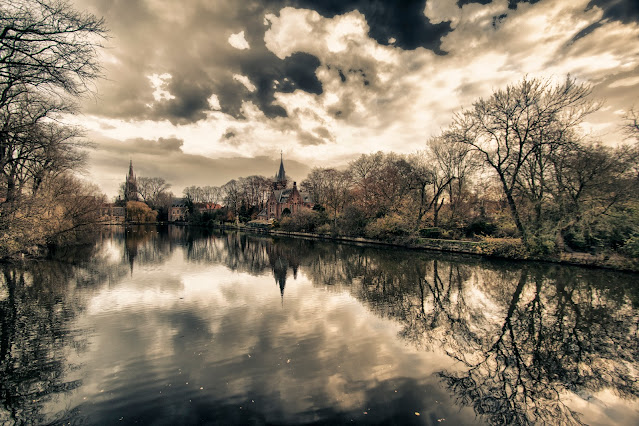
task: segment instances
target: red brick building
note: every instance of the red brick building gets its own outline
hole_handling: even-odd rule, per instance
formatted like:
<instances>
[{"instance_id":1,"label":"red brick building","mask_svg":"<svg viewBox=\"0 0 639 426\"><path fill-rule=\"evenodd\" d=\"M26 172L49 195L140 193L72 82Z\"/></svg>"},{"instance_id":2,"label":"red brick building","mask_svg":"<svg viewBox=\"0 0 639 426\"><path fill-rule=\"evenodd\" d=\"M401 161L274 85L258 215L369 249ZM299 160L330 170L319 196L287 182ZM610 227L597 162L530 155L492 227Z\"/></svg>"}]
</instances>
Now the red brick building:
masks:
<instances>
[{"instance_id":1,"label":"red brick building","mask_svg":"<svg viewBox=\"0 0 639 426\"><path fill-rule=\"evenodd\" d=\"M259 219L281 219L283 213L285 209L289 210L291 214L295 213L303 209L311 209L314 205L309 193L303 191L299 191L294 181L292 188L287 188L287 178L284 170L283 157L281 159L279 170L273 182L271 193L267 202L266 208L259 215Z\"/></svg>"}]
</instances>

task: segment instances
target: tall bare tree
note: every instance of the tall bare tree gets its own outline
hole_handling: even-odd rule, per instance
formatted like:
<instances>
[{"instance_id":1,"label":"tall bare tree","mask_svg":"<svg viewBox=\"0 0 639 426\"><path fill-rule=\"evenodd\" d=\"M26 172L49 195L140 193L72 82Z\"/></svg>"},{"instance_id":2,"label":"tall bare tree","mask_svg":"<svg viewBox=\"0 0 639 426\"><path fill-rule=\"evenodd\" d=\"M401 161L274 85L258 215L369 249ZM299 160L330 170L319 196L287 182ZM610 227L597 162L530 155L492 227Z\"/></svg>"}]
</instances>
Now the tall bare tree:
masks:
<instances>
[{"instance_id":1,"label":"tall bare tree","mask_svg":"<svg viewBox=\"0 0 639 426\"><path fill-rule=\"evenodd\" d=\"M589 99L591 92L590 86L577 83L574 79L568 78L561 84L553 84L549 80L531 79L525 78L520 82L497 91L489 99L481 99L474 103L473 107L460 113L455 116L452 132L456 141L466 144L480 155L484 163L496 173L499 179L513 219L526 245L529 238L529 227L522 218L521 206L516 197L516 191L518 187L522 188L522 170L528 165L530 175L542 180L545 178L546 157L561 144L568 143L572 133L581 122L584 117L597 109L598 105ZM532 194L538 201L544 194ZM537 188L543 188L543 182Z\"/></svg>"},{"instance_id":2,"label":"tall bare tree","mask_svg":"<svg viewBox=\"0 0 639 426\"><path fill-rule=\"evenodd\" d=\"M160 177L139 177L137 180L137 189L138 193L147 204L154 208L159 195L164 192L168 191L172 184L167 183L165 179Z\"/></svg>"},{"instance_id":3,"label":"tall bare tree","mask_svg":"<svg viewBox=\"0 0 639 426\"><path fill-rule=\"evenodd\" d=\"M81 133L77 128L62 126L58 120L61 113L73 113L75 109L73 98L90 91L90 83L101 74L97 52L107 32L103 20L89 14L76 11L66 0L15 0L0 3L0 185L0 228L9 229L18 221L31 220L29 215L39 196L44 182L53 181L70 170L77 170L84 158L80 149L85 145L80 139ZM79 204L71 196L49 200L55 207L68 202ZM57 227L52 222L50 227L43 227L46 233L59 233L65 226ZM20 245L20 237L8 243ZM22 194L29 199L21 200Z\"/></svg>"}]
</instances>

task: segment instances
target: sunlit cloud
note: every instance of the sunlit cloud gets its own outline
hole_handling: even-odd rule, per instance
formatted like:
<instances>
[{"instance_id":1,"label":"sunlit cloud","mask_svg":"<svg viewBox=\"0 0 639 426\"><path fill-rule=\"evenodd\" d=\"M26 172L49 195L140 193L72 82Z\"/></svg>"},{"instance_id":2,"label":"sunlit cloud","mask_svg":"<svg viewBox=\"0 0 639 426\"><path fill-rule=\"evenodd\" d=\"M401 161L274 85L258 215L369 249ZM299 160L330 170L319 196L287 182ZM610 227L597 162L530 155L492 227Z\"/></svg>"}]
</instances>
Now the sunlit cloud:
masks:
<instances>
[{"instance_id":1,"label":"sunlit cloud","mask_svg":"<svg viewBox=\"0 0 639 426\"><path fill-rule=\"evenodd\" d=\"M385 25L383 20L399 12L390 3L385 15L376 16L362 5L311 8L301 0L257 6L248 12L241 2L221 2L215 11L199 1L187 6L165 1L145 8L142 4L107 7L102 0L76 0L79 6L104 14L113 31L113 44L104 55L108 80L98 83L99 98L85 104L79 123L107 138L126 140L175 137L183 141L182 152L214 158L273 156L274 161L283 149L288 159L314 166L341 166L361 154L378 150L408 153L423 148L426 140L446 127L456 111L525 76L562 80L568 75L593 86L594 95L611 107L589 117L585 127L609 145L619 143L620 116L612 111L627 111L639 96L639 26L635 16L621 16L605 2L544 0L533 3L496 0L487 4L428 0L418 16L421 23L444 26L431 34L429 41L414 34L415 27ZM170 36L155 30L169 24L177 26ZM251 173L239 169L226 180ZM178 36L183 28L190 36L188 41ZM100 162L99 145L91 161ZM137 25L124 25L133 18ZM115 188L102 188L112 194Z\"/></svg>"},{"instance_id":2,"label":"sunlit cloud","mask_svg":"<svg viewBox=\"0 0 639 426\"><path fill-rule=\"evenodd\" d=\"M239 50L249 49L250 47L244 36L244 31L234 34L230 35L228 39L229 44Z\"/></svg>"}]
</instances>

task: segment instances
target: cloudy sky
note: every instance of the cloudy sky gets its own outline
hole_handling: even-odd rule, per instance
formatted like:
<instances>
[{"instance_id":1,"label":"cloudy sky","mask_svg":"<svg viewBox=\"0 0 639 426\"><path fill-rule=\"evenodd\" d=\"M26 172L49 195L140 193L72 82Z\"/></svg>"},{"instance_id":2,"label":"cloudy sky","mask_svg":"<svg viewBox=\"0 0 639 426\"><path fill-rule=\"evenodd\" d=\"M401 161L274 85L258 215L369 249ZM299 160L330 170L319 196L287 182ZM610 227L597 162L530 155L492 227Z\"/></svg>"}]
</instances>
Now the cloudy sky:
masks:
<instances>
[{"instance_id":1,"label":"cloudy sky","mask_svg":"<svg viewBox=\"0 0 639 426\"><path fill-rule=\"evenodd\" d=\"M426 140L448 125L454 112L493 91L527 76L563 79L567 74L593 85L595 95L605 101L603 108L584 125L586 131L610 144L622 139L618 131L624 112L639 101L639 4L634 0L405 0L401 1L347 0L73 0L77 8L105 17L111 35L102 54L106 78L96 83L96 96L82 100L82 114L74 119L86 127L97 148L91 153L88 174L110 197L115 195L132 159L137 176L162 176L170 182L177 195L188 185L221 185L233 178L255 174L275 175L282 150L287 172L294 180L302 180L313 166L342 166L361 154L380 150L407 153L423 148Z\"/></svg>"}]
</instances>

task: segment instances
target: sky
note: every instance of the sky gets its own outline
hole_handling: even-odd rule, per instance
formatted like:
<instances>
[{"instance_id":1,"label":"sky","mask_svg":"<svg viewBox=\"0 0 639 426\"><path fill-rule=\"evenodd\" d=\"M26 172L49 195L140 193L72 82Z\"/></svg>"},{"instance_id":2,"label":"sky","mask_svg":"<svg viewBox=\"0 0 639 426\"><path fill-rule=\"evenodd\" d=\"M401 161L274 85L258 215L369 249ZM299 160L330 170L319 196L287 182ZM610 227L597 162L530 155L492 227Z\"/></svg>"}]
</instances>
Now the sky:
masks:
<instances>
[{"instance_id":1,"label":"sky","mask_svg":"<svg viewBox=\"0 0 639 426\"><path fill-rule=\"evenodd\" d=\"M164 177L178 196L186 186L221 185L237 177L255 175L275 176L282 153L288 178L301 181L313 167L342 167L362 154L378 151L408 153L424 148L427 140L448 126L455 112L526 76L562 81L567 75L593 86L593 96L604 105L583 124L583 131L594 139L616 145L624 140L620 130L626 110L639 103L639 3L634 0L415 0L393 1L369 0L71 0L76 8L105 18L110 34L100 55L104 68L104 78L95 82L94 95L81 99L80 113L69 121L84 126L93 144L85 177L97 183L109 197L115 196L132 160L137 176Z\"/></svg>"}]
</instances>

